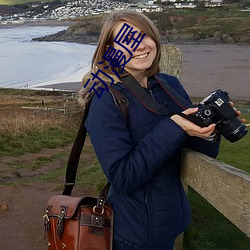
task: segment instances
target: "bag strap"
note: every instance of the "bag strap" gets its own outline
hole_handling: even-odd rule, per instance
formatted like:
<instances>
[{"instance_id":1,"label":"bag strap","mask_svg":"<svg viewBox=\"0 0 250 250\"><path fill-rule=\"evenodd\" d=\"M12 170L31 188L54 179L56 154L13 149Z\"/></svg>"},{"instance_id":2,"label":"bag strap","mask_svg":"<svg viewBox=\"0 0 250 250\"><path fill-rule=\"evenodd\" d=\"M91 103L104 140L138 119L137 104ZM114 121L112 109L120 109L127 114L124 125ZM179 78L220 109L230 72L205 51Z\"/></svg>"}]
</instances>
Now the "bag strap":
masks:
<instances>
[{"instance_id":1,"label":"bag strap","mask_svg":"<svg viewBox=\"0 0 250 250\"><path fill-rule=\"evenodd\" d=\"M64 190L62 194L65 195L71 195L73 188L75 184L76 175L79 162L81 153L82 151L85 140L86 139L87 131L84 125L88 113L89 105L90 104L87 104L79 129L72 148L71 151L68 161L66 170L66 174Z\"/></svg>"},{"instance_id":2,"label":"bag strap","mask_svg":"<svg viewBox=\"0 0 250 250\"><path fill-rule=\"evenodd\" d=\"M120 92L115 89L111 87L109 87L110 93L111 93L113 98L116 105L121 111L126 124L127 126L128 114L128 110L129 102L127 98Z\"/></svg>"},{"instance_id":3,"label":"bag strap","mask_svg":"<svg viewBox=\"0 0 250 250\"><path fill-rule=\"evenodd\" d=\"M86 139L87 133L87 131L84 125L87 117L91 101L92 97L86 106L82 120L70 154L67 165L65 183L64 190L62 194L65 195L71 195L73 188L75 184L76 175L79 162L81 153ZM115 104L118 106L122 113L124 117L125 121L127 121L127 112L128 102L127 98L118 91L113 88L109 89L114 99ZM105 198L105 201L110 187L110 185L108 182L100 193L102 195L100 195L98 199L102 199L100 197Z\"/></svg>"}]
</instances>

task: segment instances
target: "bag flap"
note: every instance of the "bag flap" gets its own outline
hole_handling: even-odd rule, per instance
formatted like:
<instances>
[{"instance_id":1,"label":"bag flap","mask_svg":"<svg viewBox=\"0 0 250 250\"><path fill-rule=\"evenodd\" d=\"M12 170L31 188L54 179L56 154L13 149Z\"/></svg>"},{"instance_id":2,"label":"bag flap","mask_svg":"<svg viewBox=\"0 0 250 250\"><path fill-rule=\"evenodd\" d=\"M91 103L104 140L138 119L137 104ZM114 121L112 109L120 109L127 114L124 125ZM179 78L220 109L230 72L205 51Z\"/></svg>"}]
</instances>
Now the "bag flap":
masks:
<instances>
[{"instance_id":1,"label":"bag flap","mask_svg":"<svg viewBox=\"0 0 250 250\"><path fill-rule=\"evenodd\" d=\"M73 216L80 205L89 205L93 206L96 205L97 199L92 197L77 197L65 195L53 195L48 201L46 207L46 212L48 215L61 216L62 212L62 208L63 209L65 214L64 216L65 218L69 218Z\"/></svg>"}]
</instances>

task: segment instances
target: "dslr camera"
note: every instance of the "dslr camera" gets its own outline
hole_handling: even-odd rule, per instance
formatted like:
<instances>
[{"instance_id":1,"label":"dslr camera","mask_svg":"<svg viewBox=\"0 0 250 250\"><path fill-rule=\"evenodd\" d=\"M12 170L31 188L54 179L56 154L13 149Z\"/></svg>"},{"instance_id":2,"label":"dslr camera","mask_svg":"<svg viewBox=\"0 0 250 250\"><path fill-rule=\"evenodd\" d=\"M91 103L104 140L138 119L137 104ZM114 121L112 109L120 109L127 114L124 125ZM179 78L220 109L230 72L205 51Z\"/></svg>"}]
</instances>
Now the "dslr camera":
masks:
<instances>
[{"instance_id":1,"label":"dslr camera","mask_svg":"<svg viewBox=\"0 0 250 250\"><path fill-rule=\"evenodd\" d=\"M239 140L248 133L246 126L238 119L235 111L229 102L229 98L228 93L219 89L213 92L208 96L201 101L198 105L199 110L195 113L187 116L185 114L185 118L191 121L197 125L201 127L205 127L215 122L217 131L221 133L225 138L231 142L235 142Z\"/></svg>"}]
</instances>

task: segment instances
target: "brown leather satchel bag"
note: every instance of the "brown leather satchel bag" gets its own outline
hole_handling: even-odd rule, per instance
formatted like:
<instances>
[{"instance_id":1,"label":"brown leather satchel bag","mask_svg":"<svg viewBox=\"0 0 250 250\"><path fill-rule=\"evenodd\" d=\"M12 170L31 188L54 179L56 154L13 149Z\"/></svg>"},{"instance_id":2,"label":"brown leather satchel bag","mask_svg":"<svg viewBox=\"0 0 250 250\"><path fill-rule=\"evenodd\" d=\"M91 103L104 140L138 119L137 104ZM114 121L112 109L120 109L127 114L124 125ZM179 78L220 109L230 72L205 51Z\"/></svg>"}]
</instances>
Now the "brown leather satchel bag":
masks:
<instances>
[{"instance_id":1,"label":"brown leather satchel bag","mask_svg":"<svg viewBox=\"0 0 250 250\"><path fill-rule=\"evenodd\" d=\"M109 188L108 184L107 184L98 198L88 197L76 197L64 195L56 195L51 197L47 203L46 210L44 217L44 224L48 239L48 249L56 250L60 249L79 250L112 250L113 232L113 212L111 206L106 201L106 192Z\"/></svg>"},{"instance_id":2,"label":"brown leather satchel bag","mask_svg":"<svg viewBox=\"0 0 250 250\"><path fill-rule=\"evenodd\" d=\"M55 250L63 249L74 250L112 250L113 238L113 222L114 216L112 208L107 201L108 192L111 185L108 182L100 193L99 197L75 197L71 195L75 182L78 165L80 157L86 137L87 133L86 129L84 125L87 115L90 103L90 100L87 107L86 106L82 122L71 151L67 166L66 175L65 187L62 195L55 195L50 198L45 208L45 214L43 217L44 225L48 240L48 250ZM119 92L112 88L109 88L115 103L122 112L125 122L127 119L127 114L128 100Z\"/></svg>"}]
</instances>

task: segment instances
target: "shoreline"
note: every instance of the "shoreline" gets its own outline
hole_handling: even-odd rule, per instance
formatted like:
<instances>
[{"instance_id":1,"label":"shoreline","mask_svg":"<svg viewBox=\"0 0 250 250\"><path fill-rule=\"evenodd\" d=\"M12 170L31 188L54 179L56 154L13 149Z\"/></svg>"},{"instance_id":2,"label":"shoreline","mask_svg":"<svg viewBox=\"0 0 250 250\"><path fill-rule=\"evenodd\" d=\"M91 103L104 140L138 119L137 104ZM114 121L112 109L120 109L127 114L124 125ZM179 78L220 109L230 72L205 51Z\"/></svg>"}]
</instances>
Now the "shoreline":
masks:
<instances>
[{"instance_id":1,"label":"shoreline","mask_svg":"<svg viewBox=\"0 0 250 250\"><path fill-rule=\"evenodd\" d=\"M41 90L58 91L68 91L75 92L79 91L82 86L82 84L79 80L79 82L60 82L52 84L49 84L32 87L29 89L36 90Z\"/></svg>"},{"instance_id":2,"label":"shoreline","mask_svg":"<svg viewBox=\"0 0 250 250\"><path fill-rule=\"evenodd\" d=\"M0 23L0 29L11 28L23 26L53 26L71 26L71 25L76 23L78 21L70 21L64 20L60 21L56 20L47 20L43 22L41 21L35 21L19 23L8 23L6 24Z\"/></svg>"}]
</instances>

